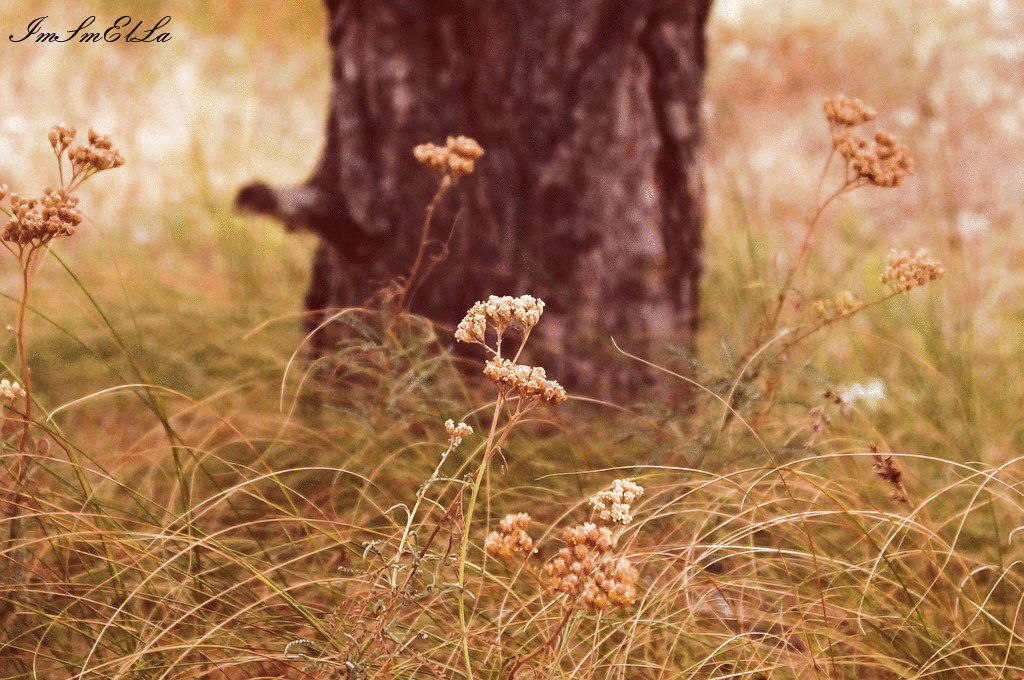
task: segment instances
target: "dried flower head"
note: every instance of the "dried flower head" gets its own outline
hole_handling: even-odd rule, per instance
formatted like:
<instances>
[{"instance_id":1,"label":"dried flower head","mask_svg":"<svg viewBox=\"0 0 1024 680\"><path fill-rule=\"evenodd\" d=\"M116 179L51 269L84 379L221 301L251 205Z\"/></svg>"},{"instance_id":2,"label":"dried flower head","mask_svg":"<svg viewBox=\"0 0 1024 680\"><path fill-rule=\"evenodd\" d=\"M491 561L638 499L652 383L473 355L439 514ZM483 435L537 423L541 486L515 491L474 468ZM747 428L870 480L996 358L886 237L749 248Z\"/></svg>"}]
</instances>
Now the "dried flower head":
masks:
<instances>
[{"instance_id":1,"label":"dried flower head","mask_svg":"<svg viewBox=\"0 0 1024 680\"><path fill-rule=\"evenodd\" d=\"M814 445L820 435L826 431L831 424L831 418L826 411L824 406L818 406L812 407L809 411L811 435L803 447L808 448Z\"/></svg>"},{"instance_id":2,"label":"dried flower head","mask_svg":"<svg viewBox=\"0 0 1024 680\"><path fill-rule=\"evenodd\" d=\"M851 314L863 307L863 302L855 295L848 290L835 294L834 298L829 298L818 300L813 304L813 310L819 317L826 321L831 321L842 318Z\"/></svg>"},{"instance_id":3,"label":"dried flower head","mask_svg":"<svg viewBox=\"0 0 1024 680\"><path fill-rule=\"evenodd\" d=\"M100 171L118 167L124 164L124 160L119 151L113 148L112 143L108 136L96 134L91 128L88 133L88 145L81 145L73 147L68 150L68 158L71 163L75 177L90 175Z\"/></svg>"},{"instance_id":4,"label":"dried flower head","mask_svg":"<svg viewBox=\"0 0 1024 680\"><path fill-rule=\"evenodd\" d=\"M456 329L455 337L459 342L485 344L486 330L488 323L494 327L499 338L510 325L517 322L526 334L538 323L545 305L543 301L531 295L513 296L498 296L490 295L487 300L476 302L468 311Z\"/></svg>"},{"instance_id":5,"label":"dried flower head","mask_svg":"<svg viewBox=\"0 0 1024 680\"><path fill-rule=\"evenodd\" d=\"M890 251L888 265L881 278L882 283L887 284L895 293L902 293L940 278L945 274L945 267L938 261L929 257L927 249L920 249L912 255L907 251Z\"/></svg>"},{"instance_id":6,"label":"dried flower head","mask_svg":"<svg viewBox=\"0 0 1024 680\"><path fill-rule=\"evenodd\" d=\"M876 451L873 455L874 461L872 465L872 469L878 477L886 482L891 486L893 490L890 495L893 500L900 503L908 503L909 499L903 481L903 474L902 470L892 455L886 454L878 454Z\"/></svg>"},{"instance_id":7,"label":"dried flower head","mask_svg":"<svg viewBox=\"0 0 1024 680\"><path fill-rule=\"evenodd\" d=\"M415 146L413 150L414 156L419 163L442 170L446 170L449 153L447 149L436 145L432 143L426 143Z\"/></svg>"},{"instance_id":8,"label":"dried flower head","mask_svg":"<svg viewBox=\"0 0 1024 680\"><path fill-rule=\"evenodd\" d=\"M88 135L88 145L71 147L77 133L75 128L63 125L55 125L48 133L48 141L56 154L61 173L62 187L56 190L47 188L39 199L23 199L15 193L9 194L10 219L0 230L0 240L30 248L20 251L31 253L35 248L45 245L54 238L73 235L84 218L77 208L78 198L72 193L83 181L96 172L122 165L124 161L107 136L100 135L90 129ZM63 159L66 151L74 173L66 183L63 171ZM0 200L8 195L8 188L4 184L0 189Z\"/></svg>"},{"instance_id":9,"label":"dried flower head","mask_svg":"<svg viewBox=\"0 0 1024 680\"><path fill-rule=\"evenodd\" d=\"M567 397L566 391L558 382L548 379L543 368L516 364L510 360L496 357L486 361L484 373L503 393L513 390L517 392L522 400L542 401L556 405L563 403Z\"/></svg>"},{"instance_id":10,"label":"dried flower head","mask_svg":"<svg viewBox=\"0 0 1024 680\"><path fill-rule=\"evenodd\" d=\"M449 136L446 141L446 145L442 147L431 143L417 145L413 150L414 157L420 163L437 169L455 179L472 173L475 167L475 161L484 155L484 150L474 139L464 136L453 137Z\"/></svg>"},{"instance_id":11,"label":"dried flower head","mask_svg":"<svg viewBox=\"0 0 1024 680\"><path fill-rule=\"evenodd\" d=\"M883 187L892 187L899 186L905 178L913 172L914 164L909 148L896 142L895 138L884 132L876 132L873 143L848 131L836 134L833 138L833 147L846 161L848 171L863 182Z\"/></svg>"},{"instance_id":12,"label":"dried flower head","mask_svg":"<svg viewBox=\"0 0 1024 680\"><path fill-rule=\"evenodd\" d=\"M507 514L499 523L499 531L493 531L485 538L485 551L493 556L508 559L517 553L529 553L533 548L533 541L527 532L531 518L527 513Z\"/></svg>"},{"instance_id":13,"label":"dried flower head","mask_svg":"<svg viewBox=\"0 0 1024 680\"><path fill-rule=\"evenodd\" d=\"M633 517L631 513L633 504L644 492L643 488L630 480L624 479L618 479L613 482L611 488L599 492L590 497L589 501L593 508L598 511L598 516L605 521L619 522L625 525L632 521Z\"/></svg>"},{"instance_id":14,"label":"dried flower head","mask_svg":"<svg viewBox=\"0 0 1024 680\"><path fill-rule=\"evenodd\" d=\"M606 527L599 527L591 522L565 529L563 538L567 545L544 568L545 584L551 592L579 600L590 611L599 611L614 606L626 606L635 602L638 574L629 559L614 553L615 542L611 531Z\"/></svg>"},{"instance_id":15,"label":"dried flower head","mask_svg":"<svg viewBox=\"0 0 1024 680\"><path fill-rule=\"evenodd\" d=\"M73 127L60 124L52 127L48 134L48 140L51 146L58 155L62 154L64 150L68 148L76 136L77 130Z\"/></svg>"},{"instance_id":16,"label":"dried flower head","mask_svg":"<svg viewBox=\"0 0 1024 680\"><path fill-rule=\"evenodd\" d=\"M22 199L16 194L10 194L10 205L12 217L0 231L0 240L23 245L42 245L57 237L73 235L83 218L77 208L78 198L63 189L57 190L47 188L40 199Z\"/></svg>"},{"instance_id":17,"label":"dried flower head","mask_svg":"<svg viewBox=\"0 0 1024 680\"><path fill-rule=\"evenodd\" d=\"M449 136L446 141L446 148L451 152L468 160L475 161L484 155L484 150L475 139L465 136L460 136L455 137Z\"/></svg>"},{"instance_id":18,"label":"dried flower head","mask_svg":"<svg viewBox=\"0 0 1024 680\"><path fill-rule=\"evenodd\" d=\"M870 121L878 115L876 111L857 98L851 99L842 95L838 95L825 100L823 109L830 125L837 127L852 127Z\"/></svg>"},{"instance_id":19,"label":"dried flower head","mask_svg":"<svg viewBox=\"0 0 1024 680\"><path fill-rule=\"evenodd\" d=\"M448 435L451 448L457 447L465 437L470 436L473 432L473 428L464 422L454 423L453 419L448 419L444 424L446 431Z\"/></svg>"},{"instance_id":20,"label":"dried flower head","mask_svg":"<svg viewBox=\"0 0 1024 680\"><path fill-rule=\"evenodd\" d=\"M7 401L13 401L26 396L26 392L17 381L13 382L7 379L2 379L0 382L0 400Z\"/></svg>"}]
</instances>

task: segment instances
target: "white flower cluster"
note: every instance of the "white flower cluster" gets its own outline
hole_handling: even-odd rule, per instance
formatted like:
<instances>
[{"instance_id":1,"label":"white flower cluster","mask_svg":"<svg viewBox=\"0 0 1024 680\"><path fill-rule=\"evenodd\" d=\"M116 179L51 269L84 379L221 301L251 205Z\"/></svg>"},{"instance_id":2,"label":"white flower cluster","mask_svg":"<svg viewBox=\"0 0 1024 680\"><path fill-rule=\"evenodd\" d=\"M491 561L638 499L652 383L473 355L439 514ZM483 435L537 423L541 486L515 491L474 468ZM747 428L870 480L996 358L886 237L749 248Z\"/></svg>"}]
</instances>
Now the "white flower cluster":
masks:
<instances>
[{"instance_id":1,"label":"white flower cluster","mask_svg":"<svg viewBox=\"0 0 1024 680\"><path fill-rule=\"evenodd\" d=\"M0 380L0 399L12 402L19 398L23 398L27 395L25 391L17 381L12 382L8 379Z\"/></svg>"},{"instance_id":2,"label":"white flower cluster","mask_svg":"<svg viewBox=\"0 0 1024 680\"><path fill-rule=\"evenodd\" d=\"M455 423L452 419L448 419L444 424L447 433L449 437L450 444L453 449L459 446L463 439L473 433L473 428L464 422Z\"/></svg>"},{"instance_id":3,"label":"white flower cluster","mask_svg":"<svg viewBox=\"0 0 1024 680\"><path fill-rule=\"evenodd\" d=\"M503 391L515 390L523 400L538 399L556 405L563 403L567 397L566 390L556 381L547 378L545 370L540 367L534 367L518 364L506 359L496 357L485 362L484 374L491 380Z\"/></svg>"},{"instance_id":4,"label":"white flower cluster","mask_svg":"<svg viewBox=\"0 0 1024 680\"><path fill-rule=\"evenodd\" d=\"M590 497L590 504L598 511L598 515L603 521L618 522L625 525L632 521L633 517L631 513L633 504L644 492L643 488L630 480L624 479L615 480L611 488L599 492Z\"/></svg>"},{"instance_id":5,"label":"white flower cluster","mask_svg":"<svg viewBox=\"0 0 1024 680\"><path fill-rule=\"evenodd\" d=\"M507 327L516 321L526 333L533 328L539 321L544 309L544 301L529 295L516 296L492 296L486 300L475 303L467 313L456 329L455 337L459 342L485 344L485 339L487 324L493 325L499 337L503 334Z\"/></svg>"}]
</instances>

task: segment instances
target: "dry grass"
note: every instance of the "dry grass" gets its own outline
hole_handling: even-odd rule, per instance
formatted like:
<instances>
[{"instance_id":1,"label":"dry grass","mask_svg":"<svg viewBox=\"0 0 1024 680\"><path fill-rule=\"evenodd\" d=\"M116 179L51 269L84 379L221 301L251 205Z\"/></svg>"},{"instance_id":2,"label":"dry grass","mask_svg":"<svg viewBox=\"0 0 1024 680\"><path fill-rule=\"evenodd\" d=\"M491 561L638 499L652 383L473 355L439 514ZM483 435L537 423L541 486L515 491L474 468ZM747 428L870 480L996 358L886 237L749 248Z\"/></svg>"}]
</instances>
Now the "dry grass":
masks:
<instances>
[{"instance_id":1,"label":"dry grass","mask_svg":"<svg viewBox=\"0 0 1024 680\"><path fill-rule=\"evenodd\" d=\"M5 497L0 676L14 678L508 677L533 678L1024 678L1021 385L1019 200L1024 155L1022 13L1009 3L834 3L754 3L744 16L715 23L709 88L711 181L706 315L697 356L663 368L694 388L692 403L545 403L521 383L532 376L492 360L497 386L455 370L448 328L351 309L338 319L351 330L333 360L335 390L300 360L296 320L310 244L229 214L232 189L254 176L300 180L319 146L327 83L319 3L276 3L273 31L263 20L270 3L147 3L145 13L174 15L175 40L165 46L2 47L0 87L19 102L0 118L0 180L34 195L54 179L44 133L54 121L95 126L117 142L128 164L81 189L84 220L76 236L51 247L35 274L25 325L35 407L28 442L12 408L1 431ZM846 191L808 220L842 178L835 165L818 195L821 165L832 148L819 101L840 91L865 98L917 157L916 171L897 188ZM551 582L566 528L591 520L606 527L637 576L634 595L603 607ZM588 499L617 479L632 479L645 493L603 521ZM484 546L505 515L528 511L531 553L518 532L501 550ZM36 3L57 25L110 8L96 3ZM14 320L21 282L17 262L9 259L0 278ZM912 254L922 244L946 267L945 278L908 291L901 283L933 279L934 262ZM14 336L5 345L5 379L22 379ZM455 447L443 424L449 418L476 430ZM17 6L0 10L6 27L28 19ZM891 249L912 251L891 261L892 288L881 279ZM57 56L73 58L75 69L59 70ZM20 496L12 479L28 470Z\"/></svg>"}]
</instances>

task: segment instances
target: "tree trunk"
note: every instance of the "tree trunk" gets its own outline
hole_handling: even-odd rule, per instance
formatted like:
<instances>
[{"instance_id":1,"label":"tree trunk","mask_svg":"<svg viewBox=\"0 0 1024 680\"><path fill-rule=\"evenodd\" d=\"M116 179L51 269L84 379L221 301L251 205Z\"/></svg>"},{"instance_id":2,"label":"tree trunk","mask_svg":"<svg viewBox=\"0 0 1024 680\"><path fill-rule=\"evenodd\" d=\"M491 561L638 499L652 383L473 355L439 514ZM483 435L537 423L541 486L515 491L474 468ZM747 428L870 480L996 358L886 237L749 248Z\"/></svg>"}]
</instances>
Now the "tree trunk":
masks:
<instances>
[{"instance_id":1,"label":"tree trunk","mask_svg":"<svg viewBox=\"0 0 1024 680\"><path fill-rule=\"evenodd\" d=\"M437 178L414 161L412 147L461 133L477 139L486 151L472 175L461 180L440 204L431 238L448 243L446 259L415 289L410 309L440 322L455 323L473 302L490 294L535 294L549 303L541 330L550 346L579 357L614 338L636 344L645 338L686 346L696 327L702 242L701 104L705 53L704 28L711 0L328 0L334 86L322 162L304 186L279 188L256 183L240 191L238 205L314 231L323 237L306 303L312 310L358 305L407 273L418 249L424 209L437 187Z\"/></svg>"}]
</instances>

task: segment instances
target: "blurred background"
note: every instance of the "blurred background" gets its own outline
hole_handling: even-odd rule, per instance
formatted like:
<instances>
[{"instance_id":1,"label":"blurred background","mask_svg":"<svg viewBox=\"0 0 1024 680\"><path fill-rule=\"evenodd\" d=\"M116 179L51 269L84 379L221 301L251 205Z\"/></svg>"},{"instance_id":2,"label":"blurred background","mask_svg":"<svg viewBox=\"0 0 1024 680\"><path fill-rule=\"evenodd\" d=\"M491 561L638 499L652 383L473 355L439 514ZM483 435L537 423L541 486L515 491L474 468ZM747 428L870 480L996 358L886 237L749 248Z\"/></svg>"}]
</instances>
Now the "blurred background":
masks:
<instances>
[{"instance_id":1,"label":"blurred background","mask_svg":"<svg viewBox=\"0 0 1024 680\"><path fill-rule=\"evenodd\" d=\"M803 414L824 389L881 378L886 392L875 421L894 447L930 446L950 455L997 460L1020 448L1024 311L1021 228L1024 178L1024 7L1006 0L785 0L717 0L711 26L707 90L708 248L699 357L709 371L736 358L756 325L766 289L776 285L797 245L830 144L820 101L836 92L862 98L881 112L877 123L909 144L917 159L917 173L900 189L860 191L828 212L802 293L808 299L850 289L868 298L883 290L879 276L890 248L928 247L950 271L941 283L899 298L818 337L802 365L800 390L781 406ZM32 18L47 14L50 30L71 28L91 13L107 23L123 13L150 24L167 14L173 40L164 44L0 44L0 181L27 195L56 181L46 131L58 121L110 135L128 163L91 181L82 192L87 227L55 249L80 284L53 257L44 263L34 292L32 326L31 362L43 402L53 408L123 382L130 360L144 367L150 380L244 418L277 411L279 382L286 362L301 340L298 321L314 237L283 233L278 224L234 215L229 207L236 188L253 177L284 184L306 179L320 154L330 83L323 8L317 0L231 2L223 0L0 2L0 22L5 34L17 33ZM61 422L88 421L101 449L129 456L153 422L135 418L131 397L112 393L64 410ZM17 269L13 261L0 269L3 293L17 296Z\"/></svg>"}]
</instances>

